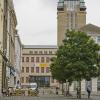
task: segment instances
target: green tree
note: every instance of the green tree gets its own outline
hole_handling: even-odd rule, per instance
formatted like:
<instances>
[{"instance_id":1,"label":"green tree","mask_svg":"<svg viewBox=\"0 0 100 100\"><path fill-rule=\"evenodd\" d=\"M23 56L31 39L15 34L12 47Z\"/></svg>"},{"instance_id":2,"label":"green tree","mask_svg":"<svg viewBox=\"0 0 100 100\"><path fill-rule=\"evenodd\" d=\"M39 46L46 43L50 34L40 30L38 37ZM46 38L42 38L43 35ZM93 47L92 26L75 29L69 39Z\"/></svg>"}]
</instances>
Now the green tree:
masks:
<instances>
[{"instance_id":1,"label":"green tree","mask_svg":"<svg viewBox=\"0 0 100 100\"><path fill-rule=\"evenodd\" d=\"M66 75L64 74L66 74L63 66L62 68L60 63L59 65L59 62L57 58L53 58L51 59L52 63L50 67L51 68L52 76L53 78L58 80L62 85L62 95L64 91L63 88L63 83L67 82L66 81L65 77Z\"/></svg>"},{"instance_id":2,"label":"green tree","mask_svg":"<svg viewBox=\"0 0 100 100\"><path fill-rule=\"evenodd\" d=\"M83 32L71 30L73 31L70 31L69 30L66 32L66 36L64 40L63 39L63 44L60 46L59 47L57 53L57 57L55 58L54 65L51 66L51 71L54 76L57 75L57 77L61 77L62 79L62 76L65 80L78 81L79 83L79 98L81 98L81 82L83 79L90 80L94 77L98 77L100 74L100 61L99 63L100 56L99 52L100 50L100 46L97 44L95 42L92 38L85 33ZM60 69L58 73L56 70L56 68L58 68ZM53 69L54 66L55 72ZM62 70L63 68L63 72ZM62 73L64 74L61 74Z\"/></svg>"}]
</instances>

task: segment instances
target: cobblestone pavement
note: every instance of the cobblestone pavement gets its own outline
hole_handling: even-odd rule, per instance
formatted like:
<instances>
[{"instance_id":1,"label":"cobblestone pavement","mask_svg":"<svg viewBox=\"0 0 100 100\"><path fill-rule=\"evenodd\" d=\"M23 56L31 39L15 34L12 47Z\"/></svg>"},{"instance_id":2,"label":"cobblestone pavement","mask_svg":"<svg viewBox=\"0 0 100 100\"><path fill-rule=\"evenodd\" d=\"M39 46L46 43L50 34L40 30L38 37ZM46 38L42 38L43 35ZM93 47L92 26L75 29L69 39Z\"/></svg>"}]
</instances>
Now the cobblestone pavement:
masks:
<instances>
[{"instance_id":1,"label":"cobblestone pavement","mask_svg":"<svg viewBox=\"0 0 100 100\"><path fill-rule=\"evenodd\" d=\"M39 95L38 97L34 97L20 96L22 97L18 96L6 97L2 97L0 100L80 100L75 98L77 97L65 97L61 95ZM91 98L89 99L87 99L87 96L83 96L81 100L100 100L100 96L91 96Z\"/></svg>"}]
</instances>

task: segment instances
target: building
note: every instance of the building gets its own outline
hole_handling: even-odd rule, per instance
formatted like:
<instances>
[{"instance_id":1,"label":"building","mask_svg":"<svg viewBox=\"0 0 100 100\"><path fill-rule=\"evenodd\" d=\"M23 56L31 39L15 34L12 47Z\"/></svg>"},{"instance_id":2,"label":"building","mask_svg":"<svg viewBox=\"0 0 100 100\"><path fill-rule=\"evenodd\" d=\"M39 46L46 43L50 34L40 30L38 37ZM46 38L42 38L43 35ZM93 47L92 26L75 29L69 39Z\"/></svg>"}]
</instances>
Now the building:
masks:
<instances>
[{"instance_id":1,"label":"building","mask_svg":"<svg viewBox=\"0 0 100 100\"><path fill-rule=\"evenodd\" d=\"M67 28L68 29L71 30L69 29L73 29L77 30L86 24L86 9L84 0L59 0L57 8L57 44L58 46L61 45L63 39L64 39Z\"/></svg>"},{"instance_id":2,"label":"building","mask_svg":"<svg viewBox=\"0 0 100 100\"><path fill-rule=\"evenodd\" d=\"M53 57L55 57L56 49L57 51L57 46L51 45L23 45L22 52L22 68L21 81L21 85L23 88L27 88L31 82L37 82L39 87L46 87L53 86L57 86L58 84L56 80L52 79L52 76L50 70L50 63L51 63L50 59Z\"/></svg>"},{"instance_id":3,"label":"building","mask_svg":"<svg viewBox=\"0 0 100 100\"><path fill-rule=\"evenodd\" d=\"M85 32L87 35L91 36L91 37L96 43L100 44L100 27L97 26L92 24L88 24L84 26L79 29L79 31ZM92 90L92 93L98 93L96 92L100 91L100 77L98 78L94 78L90 81L82 80L81 85L81 91L83 92L87 91L86 87L88 86L86 85L90 85ZM77 82L75 80L72 84L71 88L70 86L70 91L76 91L77 86ZM64 86L66 87L65 84Z\"/></svg>"},{"instance_id":4,"label":"building","mask_svg":"<svg viewBox=\"0 0 100 100\"><path fill-rule=\"evenodd\" d=\"M84 32L91 36L91 38L93 38L96 42L96 43L100 44L100 27L90 24L87 24L86 26L86 8L84 0L59 0L57 8L57 44L58 46L62 44L62 40L64 39L66 31L68 30L66 29L73 30L71 29L83 31ZM96 78L92 79L93 80L86 82L88 81L83 80L81 83L81 87L82 85L81 89L82 91L86 91L86 85L89 84L90 84L93 92L95 92L100 91L100 78ZM72 86L70 88L71 91L74 91L75 90L77 86L77 82L73 82Z\"/></svg>"},{"instance_id":5,"label":"building","mask_svg":"<svg viewBox=\"0 0 100 100\"><path fill-rule=\"evenodd\" d=\"M0 0L0 95L1 97L2 87L2 66L3 64L2 65L3 59L3 14L4 8L4 4L3 0Z\"/></svg>"},{"instance_id":6,"label":"building","mask_svg":"<svg viewBox=\"0 0 100 100\"><path fill-rule=\"evenodd\" d=\"M7 45L6 43L7 47L7 48L6 52L7 51L6 55L8 60L8 64L6 68L6 71L7 75L6 73L7 82L7 86L8 88L12 88L13 89L15 85L15 81L14 83L15 79L15 37L17 30L16 32L17 20L14 8L13 0L6 0L7 2L6 7L7 5L7 13L6 11L7 15L7 24L6 22L7 26Z\"/></svg>"},{"instance_id":7,"label":"building","mask_svg":"<svg viewBox=\"0 0 100 100\"><path fill-rule=\"evenodd\" d=\"M15 63L14 58L15 60L15 38L16 28L17 22L16 15L14 9L13 0L0 0L0 93L2 93L6 92L9 87L13 88L14 86L14 74L15 70L14 69Z\"/></svg>"},{"instance_id":8,"label":"building","mask_svg":"<svg viewBox=\"0 0 100 100\"><path fill-rule=\"evenodd\" d=\"M92 24L88 24L80 28L80 31L82 31L86 33L87 33L87 35L91 36L91 37L96 43L100 44L100 27L97 26ZM93 78L89 83L91 86L93 92L97 92L100 91L100 77L98 78ZM87 83L85 80L83 80L82 85L83 90L84 90Z\"/></svg>"},{"instance_id":9,"label":"building","mask_svg":"<svg viewBox=\"0 0 100 100\"><path fill-rule=\"evenodd\" d=\"M14 83L16 88L20 88L21 86L20 87L21 83L20 81L21 73L22 59L21 60L22 56L22 46L20 38L17 32L16 31L15 40L15 75L14 79L15 83Z\"/></svg>"}]
</instances>

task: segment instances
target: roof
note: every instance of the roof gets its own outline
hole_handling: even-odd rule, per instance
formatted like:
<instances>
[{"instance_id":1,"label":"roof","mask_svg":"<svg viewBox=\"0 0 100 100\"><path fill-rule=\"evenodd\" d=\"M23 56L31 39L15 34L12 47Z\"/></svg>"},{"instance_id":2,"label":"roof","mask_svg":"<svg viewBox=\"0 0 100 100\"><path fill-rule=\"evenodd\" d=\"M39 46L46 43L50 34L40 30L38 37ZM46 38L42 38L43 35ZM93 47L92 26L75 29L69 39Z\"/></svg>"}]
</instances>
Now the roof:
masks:
<instances>
[{"instance_id":1,"label":"roof","mask_svg":"<svg viewBox=\"0 0 100 100\"><path fill-rule=\"evenodd\" d=\"M34 49L32 48L37 49L57 49L57 45L23 45L23 48L26 49Z\"/></svg>"},{"instance_id":2,"label":"roof","mask_svg":"<svg viewBox=\"0 0 100 100\"><path fill-rule=\"evenodd\" d=\"M80 28L79 30L82 31L87 32L88 31L98 33L100 33L100 27L97 26L92 24L86 24L86 25Z\"/></svg>"}]
</instances>

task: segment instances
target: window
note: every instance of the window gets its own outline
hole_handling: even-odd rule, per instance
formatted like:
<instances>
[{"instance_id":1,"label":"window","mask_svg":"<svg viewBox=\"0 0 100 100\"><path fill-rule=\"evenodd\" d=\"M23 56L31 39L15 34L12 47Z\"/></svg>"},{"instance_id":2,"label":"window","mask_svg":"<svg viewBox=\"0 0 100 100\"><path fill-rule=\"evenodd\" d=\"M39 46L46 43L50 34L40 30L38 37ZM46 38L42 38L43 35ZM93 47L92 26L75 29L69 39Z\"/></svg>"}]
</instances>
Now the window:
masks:
<instances>
[{"instance_id":1,"label":"window","mask_svg":"<svg viewBox=\"0 0 100 100\"><path fill-rule=\"evenodd\" d=\"M31 62L34 62L34 57L31 57Z\"/></svg>"},{"instance_id":2,"label":"window","mask_svg":"<svg viewBox=\"0 0 100 100\"><path fill-rule=\"evenodd\" d=\"M29 67L26 67L26 73L29 73Z\"/></svg>"},{"instance_id":3,"label":"window","mask_svg":"<svg viewBox=\"0 0 100 100\"><path fill-rule=\"evenodd\" d=\"M22 67L22 73L24 73L24 67Z\"/></svg>"},{"instance_id":4,"label":"window","mask_svg":"<svg viewBox=\"0 0 100 100\"><path fill-rule=\"evenodd\" d=\"M26 78L26 83L30 82L29 81L29 78L27 76Z\"/></svg>"},{"instance_id":5,"label":"window","mask_svg":"<svg viewBox=\"0 0 100 100\"><path fill-rule=\"evenodd\" d=\"M33 54L33 51L29 51L30 54Z\"/></svg>"},{"instance_id":6,"label":"window","mask_svg":"<svg viewBox=\"0 0 100 100\"><path fill-rule=\"evenodd\" d=\"M49 73L50 72L50 68L48 67L46 67L46 73Z\"/></svg>"},{"instance_id":7,"label":"window","mask_svg":"<svg viewBox=\"0 0 100 100\"><path fill-rule=\"evenodd\" d=\"M38 54L38 52L36 51L33 53Z\"/></svg>"},{"instance_id":8,"label":"window","mask_svg":"<svg viewBox=\"0 0 100 100\"><path fill-rule=\"evenodd\" d=\"M49 54L52 54L52 51L49 51Z\"/></svg>"},{"instance_id":9,"label":"window","mask_svg":"<svg viewBox=\"0 0 100 100\"><path fill-rule=\"evenodd\" d=\"M41 57L41 62L44 63L45 62L44 57Z\"/></svg>"},{"instance_id":10,"label":"window","mask_svg":"<svg viewBox=\"0 0 100 100\"><path fill-rule=\"evenodd\" d=\"M97 43L100 43L100 36L97 36Z\"/></svg>"},{"instance_id":11,"label":"window","mask_svg":"<svg viewBox=\"0 0 100 100\"><path fill-rule=\"evenodd\" d=\"M39 73L39 67L36 67L36 73Z\"/></svg>"},{"instance_id":12,"label":"window","mask_svg":"<svg viewBox=\"0 0 100 100\"><path fill-rule=\"evenodd\" d=\"M26 57L26 62L29 62L29 57Z\"/></svg>"},{"instance_id":13,"label":"window","mask_svg":"<svg viewBox=\"0 0 100 100\"><path fill-rule=\"evenodd\" d=\"M44 73L44 67L41 67L41 73Z\"/></svg>"},{"instance_id":14,"label":"window","mask_svg":"<svg viewBox=\"0 0 100 100\"><path fill-rule=\"evenodd\" d=\"M39 51L39 54L43 54L43 52L41 51Z\"/></svg>"},{"instance_id":15,"label":"window","mask_svg":"<svg viewBox=\"0 0 100 100\"><path fill-rule=\"evenodd\" d=\"M31 67L31 73L34 73L34 67Z\"/></svg>"},{"instance_id":16,"label":"window","mask_svg":"<svg viewBox=\"0 0 100 100\"><path fill-rule=\"evenodd\" d=\"M22 77L21 80L22 83L24 83L24 77Z\"/></svg>"},{"instance_id":17,"label":"window","mask_svg":"<svg viewBox=\"0 0 100 100\"><path fill-rule=\"evenodd\" d=\"M22 57L22 62L24 62L24 57Z\"/></svg>"},{"instance_id":18,"label":"window","mask_svg":"<svg viewBox=\"0 0 100 100\"><path fill-rule=\"evenodd\" d=\"M36 57L36 62L39 62L39 57Z\"/></svg>"},{"instance_id":19,"label":"window","mask_svg":"<svg viewBox=\"0 0 100 100\"><path fill-rule=\"evenodd\" d=\"M50 59L49 57L46 57L46 62L49 63Z\"/></svg>"},{"instance_id":20,"label":"window","mask_svg":"<svg viewBox=\"0 0 100 100\"><path fill-rule=\"evenodd\" d=\"M47 51L44 51L44 54L47 54Z\"/></svg>"}]
</instances>

